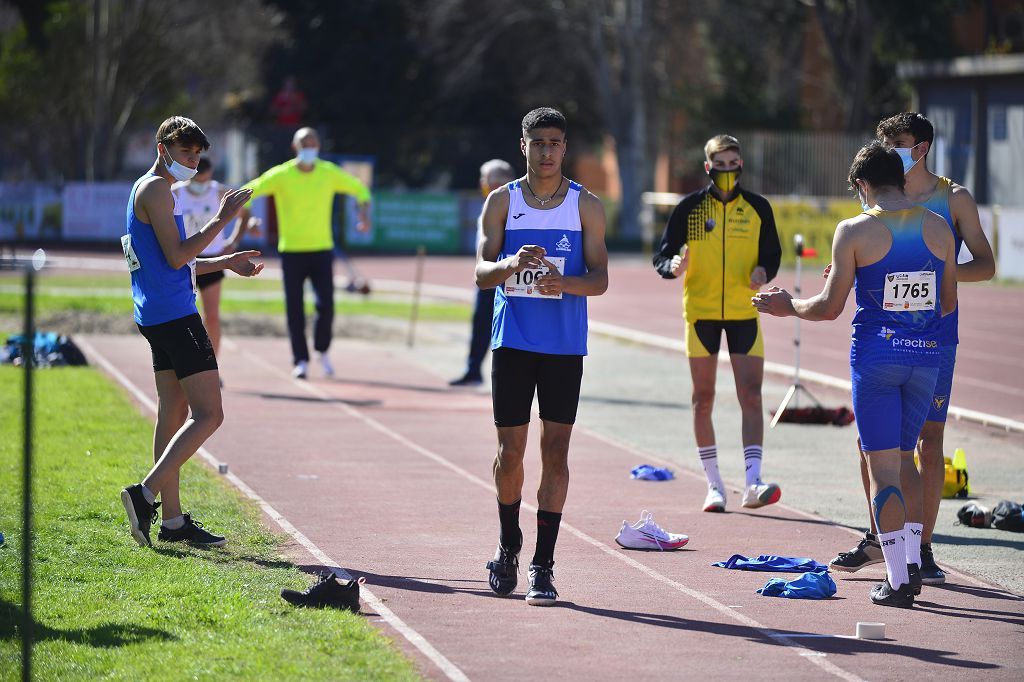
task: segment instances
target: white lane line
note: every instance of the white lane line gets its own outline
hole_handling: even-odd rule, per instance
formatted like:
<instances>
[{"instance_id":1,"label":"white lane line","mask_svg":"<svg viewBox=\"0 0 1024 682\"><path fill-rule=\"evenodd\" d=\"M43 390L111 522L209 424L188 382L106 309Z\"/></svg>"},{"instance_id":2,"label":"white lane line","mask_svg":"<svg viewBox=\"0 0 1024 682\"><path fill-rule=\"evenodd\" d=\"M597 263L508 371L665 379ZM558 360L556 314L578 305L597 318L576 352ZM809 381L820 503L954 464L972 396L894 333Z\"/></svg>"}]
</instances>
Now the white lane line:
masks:
<instances>
[{"instance_id":1,"label":"white lane line","mask_svg":"<svg viewBox=\"0 0 1024 682\"><path fill-rule=\"evenodd\" d=\"M306 381L293 379L290 374L275 366L250 351L240 348L238 353L247 360L279 376L312 395L321 399L328 405L345 413L384 435L489 492L493 492L493 481L486 481L444 457L409 439L382 423L349 405L333 401L335 397ZM672 579L625 555L568 523L563 522L560 527L577 538L643 573L649 577L701 602L726 616L758 631L765 637L795 649L806 649L803 645L784 634L775 632L757 621L739 613L709 596ZM864 682L860 677L820 657L809 655L806 659L826 672L849 682ZM537 508L523 501L520 506L536 514Z\"/></svg>"},{"instance_id":2,"label":"white lane line","mask_svg":"<svg viewBox=\"0 0 1024 682\"><path fill-rule=\"evenodd\" d=\"M450 681L457 682L469 682L469 678L413 628L409 626L368 589L364 584L360 589L360 596L385 621L439 668ZM303 534L256 492L233 473L228 473L225 477L242 492L257 503L266 514L278 524L280 528L302 546L321 564L330 568L341 577L348 580L353 578L340 565ZM151 412L156 414L157 406L150 397L121 372L89 342L83 339L75 339L82 350L133 395L137 400ZM222 462L203 447L197 453L216 470ZM226 346L235 345L226 339L222 339Z\"/></svg>"}]
</instances>

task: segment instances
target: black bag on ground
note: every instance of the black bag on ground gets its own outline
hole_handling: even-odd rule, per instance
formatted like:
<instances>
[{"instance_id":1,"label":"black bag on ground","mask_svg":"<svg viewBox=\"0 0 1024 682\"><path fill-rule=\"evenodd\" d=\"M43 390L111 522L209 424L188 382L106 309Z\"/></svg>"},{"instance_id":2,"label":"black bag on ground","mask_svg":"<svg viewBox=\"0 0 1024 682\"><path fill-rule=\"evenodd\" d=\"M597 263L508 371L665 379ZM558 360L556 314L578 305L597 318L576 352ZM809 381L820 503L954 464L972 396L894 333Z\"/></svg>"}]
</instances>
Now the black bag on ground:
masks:
<instances>
[{"instance_id":1,"label":"black bag on ground","mask_svg":"<svg viewBox=\"0 0 1024 682\"><path fill-rule=\"evenodd\" d=\"M1024 510L1022 510L1022 505L1006 500L1001 500L994 508L992 512L992 527L1013 532L1024 532Z\"/></svg>"}]
</instances>

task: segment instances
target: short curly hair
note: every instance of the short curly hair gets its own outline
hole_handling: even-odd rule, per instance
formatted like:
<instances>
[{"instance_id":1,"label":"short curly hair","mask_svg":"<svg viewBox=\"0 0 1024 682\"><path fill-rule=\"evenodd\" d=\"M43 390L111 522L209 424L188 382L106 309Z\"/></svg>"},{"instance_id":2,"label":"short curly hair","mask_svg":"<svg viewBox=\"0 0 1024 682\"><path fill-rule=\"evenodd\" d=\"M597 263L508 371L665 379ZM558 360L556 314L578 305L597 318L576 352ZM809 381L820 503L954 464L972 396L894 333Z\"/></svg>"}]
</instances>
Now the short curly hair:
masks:
<instances>
[{"instance_id":1,"label":"short curly hair","mask_svg":"<svg viewBox=\"0 0 1024 682\"><path fill-rule=\"evenodd\" d=\"M210 148L209 140L201 128L192 120L183 116L172 116L162 122L156 134L156 142L166 144L199 145L204 152Z\"/></svg>"},{"instance_id":2,"label":"short curly hair","mask_svg":"<svg viewBox=\"0 0 1024 682\"><path fill-rule=\"evenodd\" d=\"M876 128L876 135L879 140L886 138L893 138L908 132L914 139L915 143L927 142L931 144L934 138L934 127L928 119L918 112L904 112L887 118L881 121Z\"/></svg>"}]
</instances>

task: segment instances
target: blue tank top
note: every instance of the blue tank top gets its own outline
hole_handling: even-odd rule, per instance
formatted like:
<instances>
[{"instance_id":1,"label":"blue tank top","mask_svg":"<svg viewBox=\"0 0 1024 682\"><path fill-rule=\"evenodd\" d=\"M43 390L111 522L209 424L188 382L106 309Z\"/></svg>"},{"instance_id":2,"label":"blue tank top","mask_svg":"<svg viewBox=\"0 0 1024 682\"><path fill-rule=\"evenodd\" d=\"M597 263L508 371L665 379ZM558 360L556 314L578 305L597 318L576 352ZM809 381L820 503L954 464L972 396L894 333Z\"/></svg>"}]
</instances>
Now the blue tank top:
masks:
<instances>
[{"instance_id":1,"label":"blue tank top","mask_svg":"<svg viewBox=\"0 0 1024 682\"><path fill-rule=\"evenodd\" d=\"M548 354L571 355L586 355L588 328L586 296L563 294L561 299L536 294L531 285L535 276L543 271L525 270L514 275L496 289L492 330L491 349L510 348ZM508 184L510 199L500 260L515 255L523 245L540 245L546 250L546 259L559 266L564 276L580 276L587 272L584 256L582 226L579 213L579 199L582 187L571 180L566 197L558 207L544 210L532 208L525 203L519 180Z\"/></svg>"},{"instance_id":2,"label":"blue tank top","mask_svg":"<svg viewBox=\"0 0 1024 682\"><path fill-rule=\"evenodd\" d=\"M857 307L854 317L850 359L851 365L862 363L938 367L941 312L939 290L945 263L931 252L923 238L922 227L926 209L915 207L906 210L888 211L873 208L865 212L881 221L890 231L892 242L890 250L879 262L856 269L855 292ZM931 304L928 309L915 308Z\"/></svg>"},{"instance_id":3,"label":"blue tank top","mask_svg":"<svg viewBox=\"0 0 1024 682\"><path fill-rule=\"evenodd\" d=\"M949 201L952 189L952 181L948 178L940 176L932 195L925 201L921 203L922 206L940 215L948 224L953 234L955 242L955 249L954 253L958 255L963 241L955 227L951 212ZM958 307L950 314L941 318L939 342L943 345L958 345Z\"/></svg>"},{"instance_id":4,"label":"blue tank top","mask_svg":"<svg viewBox=\"0 0 1024 682\"><path fill-rule=\"evenodd\" d=\"M142 326L157 325L197 313L194 267L195 260L178 269L173 269L168 262L159 244L152 225L142 222L134 212L134 201L137 189L142 181L154 175L150 173L137 180L131 191L127 205L126 218L127 225L126 234L121 238L124 255L130 271L135 321ZM182 216L175 203L174 216L180 239L185 241L186 235Z\"/></svg>"}]
</instances>

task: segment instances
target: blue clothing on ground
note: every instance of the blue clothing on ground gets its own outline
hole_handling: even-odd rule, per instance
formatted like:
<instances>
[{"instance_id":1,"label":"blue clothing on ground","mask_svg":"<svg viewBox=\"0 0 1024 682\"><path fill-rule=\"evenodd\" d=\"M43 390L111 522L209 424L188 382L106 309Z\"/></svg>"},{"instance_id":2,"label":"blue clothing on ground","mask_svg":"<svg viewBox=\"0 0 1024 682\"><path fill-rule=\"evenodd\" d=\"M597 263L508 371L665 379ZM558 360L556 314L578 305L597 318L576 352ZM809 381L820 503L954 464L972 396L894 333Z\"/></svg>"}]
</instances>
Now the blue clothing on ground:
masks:
<instances>
[{"instance_id":1,"label":"blue clothing on ground","mask_svg":"<svg viewBox=\"0 0 1024 682\"><path fill-rule=\"evenodd\" d=\"M122 248L130 271L135 322L142 326L158 325L197 313L194 260L178 269L172 268L165 256L151 224L142 222L135 213L134 204L137 189L142 182L155 174L148 173L136 181L129 196L126 213L126 233L122 237ZM180 238L183 242L187 238L181 213L175 208L174 218Z\"/></svg>"},{"instance_id":2,"label":"blue clothing on ground","mask_svg":"<svg viewBox=\"0 0 1024 682\"><path fill-rule=\"evenodd\" d=\"M639 480L651 480L658 481L671 480L675 477L672 471L664 467L656 467L646 464L635 467L631 472L631 478Z\"/></svg>"},{"instance_id":3,"label":"blue clothing on ground","mask_svg":"<svg viewBox=\"0 0 1024 682\"><path fill-rule=\"evenodd\" d=\"M828 572L828 566L809 558L799 557L787 557L772 555L760 555L755 558L750 558L736 553L726 561L713 563L712 566L730 569L757 571L764 571L798 573L807 572Z\"/></svg>"},{"instance_id":4,"label":"blue clothing on ground","mask_svg":"<svg viewBox=\"0 0 1024 682\"><path fill-rule=\"evenodd\" d=\"M756 591L763 596L780 597L795 599L822 599L834 596L837 591L836 584L827 572L806 572L795 578L788 580L781 578L772 578L761 588Z\"/></svg>"}]
</instances>

